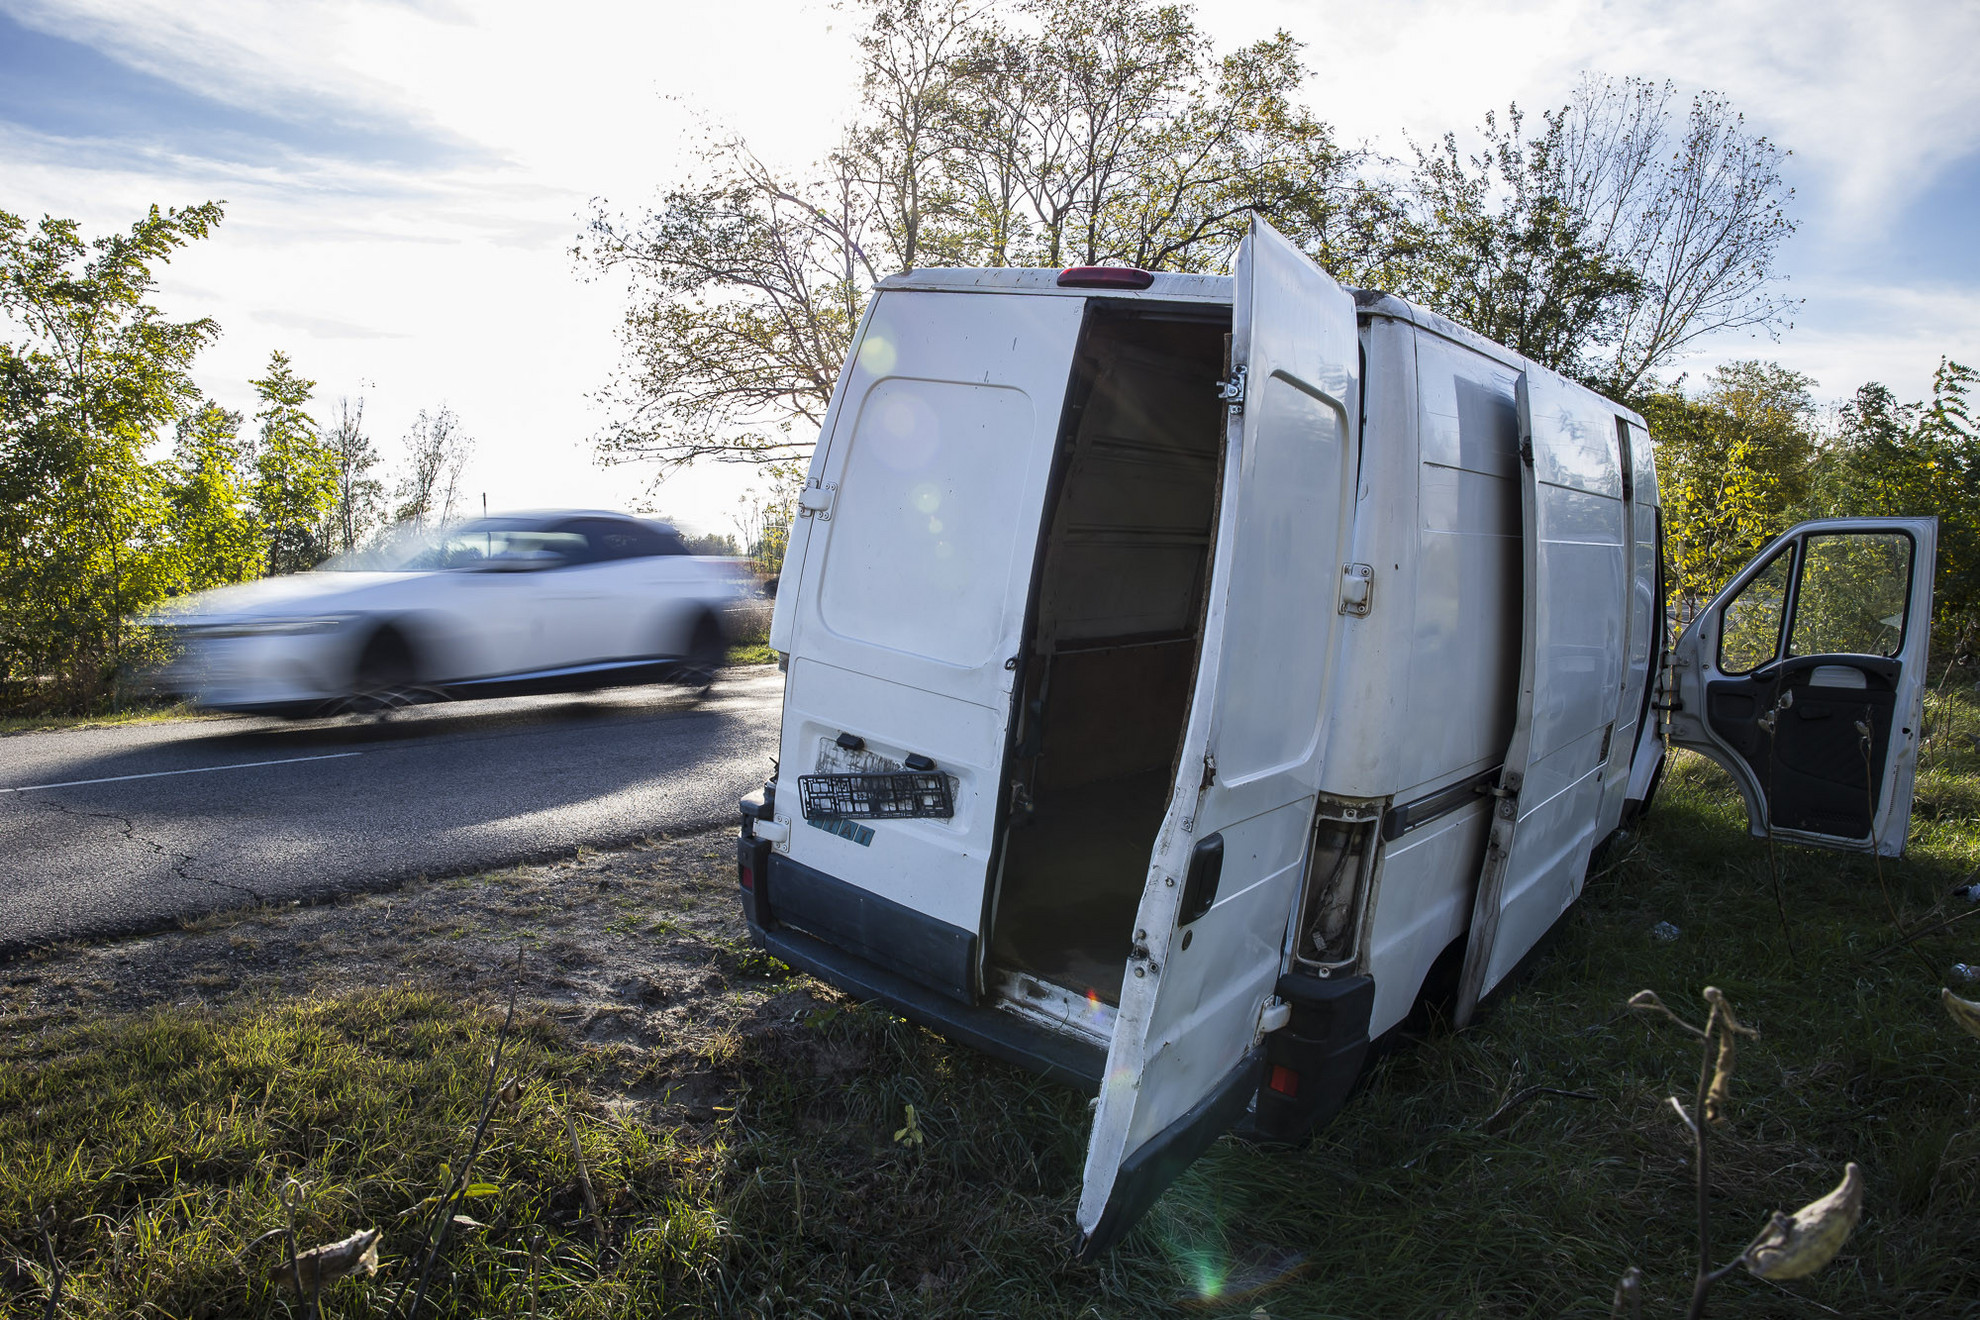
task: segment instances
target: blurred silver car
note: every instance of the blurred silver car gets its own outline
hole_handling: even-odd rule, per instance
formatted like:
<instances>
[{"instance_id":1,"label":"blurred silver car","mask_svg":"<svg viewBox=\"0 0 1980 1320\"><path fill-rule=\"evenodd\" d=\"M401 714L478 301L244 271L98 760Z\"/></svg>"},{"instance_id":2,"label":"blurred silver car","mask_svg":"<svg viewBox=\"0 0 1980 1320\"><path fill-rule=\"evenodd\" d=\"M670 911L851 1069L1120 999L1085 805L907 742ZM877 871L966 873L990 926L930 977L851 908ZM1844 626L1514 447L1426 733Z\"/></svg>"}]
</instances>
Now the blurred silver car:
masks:
<instances>
[{"instance_id":1,"label":"blurred silver car","mask_svg":"<svg viewBox=\"0 0 1980 1320\"><path fill-rule=\"evenodd\" d=\"M434 700L581 690L663 681L705 691L725 657L735 620L757 594L752 577L736 561L693 556L673 527L607 511L550 511L485 517L422 533L401 533L370 549L329 561L314 571L212 590L169 603L146 618L173 656L157 685L204 708L301 716L379 709Z\"/></svg>"}]
</instances>

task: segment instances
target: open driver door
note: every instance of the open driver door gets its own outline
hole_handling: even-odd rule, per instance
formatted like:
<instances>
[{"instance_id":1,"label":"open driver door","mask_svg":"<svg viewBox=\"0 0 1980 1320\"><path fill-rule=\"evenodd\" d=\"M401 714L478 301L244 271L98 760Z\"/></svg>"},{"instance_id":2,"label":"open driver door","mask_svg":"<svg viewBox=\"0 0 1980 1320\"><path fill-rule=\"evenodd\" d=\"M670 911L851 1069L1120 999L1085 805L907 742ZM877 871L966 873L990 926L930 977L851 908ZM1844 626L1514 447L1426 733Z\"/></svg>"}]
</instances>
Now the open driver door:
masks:
<instances>
[{"instance_id":1,"label":"open driver door","mask_svg":"<svg viewBox=\"0 0 1980 1320\"><path fill-rule=\"evenodd\" d=\"M1906 841L1922 720L1937 530L1936 518L1850 518L1802 523L1773 542L1700 613L1676 643L1671 664L1671 742L1710 757L1730 774L1744 796L1753 835L1896 857Z\"/></svg>"}]
</instances>

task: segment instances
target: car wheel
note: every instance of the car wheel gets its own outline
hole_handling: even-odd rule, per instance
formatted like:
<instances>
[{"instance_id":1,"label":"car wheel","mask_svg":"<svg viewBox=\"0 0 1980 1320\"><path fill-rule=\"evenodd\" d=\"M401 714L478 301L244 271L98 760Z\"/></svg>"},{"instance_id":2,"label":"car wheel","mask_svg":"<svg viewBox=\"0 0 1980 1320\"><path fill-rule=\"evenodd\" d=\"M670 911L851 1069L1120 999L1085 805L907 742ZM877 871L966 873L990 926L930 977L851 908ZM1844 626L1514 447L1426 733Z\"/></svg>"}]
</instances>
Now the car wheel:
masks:
<instances>
[{"instance_id":1,"label":"car wheel","mask_svg":"<svg viewBox=\"0 0 1980 1320\"><path fill-rule=\"evenodd\" d=\"M416 687L417 667L412 649L401 634L388 628L380 631L367 642L356 667L351 694L344 705L347 711L385 715L428 699L431 695Z\"/></svg>"},{"instance_id":2,"label":"car wheel","mask_svg":"<svg viewBox=\"0 0 1980 1320\"><path fill-rule=\"evenodd\" d=\"M712 687L726 659L727 647L721 628L713 616L704 614L697 622L685 655L676 667L673 681L697 697L705 695Z\"/></svg>"}]
</instances>

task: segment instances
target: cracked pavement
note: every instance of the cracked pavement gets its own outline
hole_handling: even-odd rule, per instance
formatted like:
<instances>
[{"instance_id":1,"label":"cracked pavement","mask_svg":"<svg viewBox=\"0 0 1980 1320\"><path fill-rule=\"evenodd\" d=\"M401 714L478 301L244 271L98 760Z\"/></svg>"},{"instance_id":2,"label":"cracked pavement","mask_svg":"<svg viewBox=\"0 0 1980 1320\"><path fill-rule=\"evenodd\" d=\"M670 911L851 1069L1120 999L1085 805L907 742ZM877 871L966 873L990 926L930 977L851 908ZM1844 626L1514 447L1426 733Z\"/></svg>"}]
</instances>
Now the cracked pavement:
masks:
<instances>
[{"instance_id":1,"label":"cracked pavement","mask_svg":"<svg viewBox=\"0 0 1980 1320\"><path fill-rule=\"evenodd\" d=\"M451 875L571 855L580 846L608 847L726 822L770 768L781 710L782 676L764 666L730 672L707 700L695 705L665 687L431 706L377 718L295 722L228 717L0 737L0 962L49 943L136 933L246 904L285 904L392 886L410 877Z\"/></svg>"}]
</instances>

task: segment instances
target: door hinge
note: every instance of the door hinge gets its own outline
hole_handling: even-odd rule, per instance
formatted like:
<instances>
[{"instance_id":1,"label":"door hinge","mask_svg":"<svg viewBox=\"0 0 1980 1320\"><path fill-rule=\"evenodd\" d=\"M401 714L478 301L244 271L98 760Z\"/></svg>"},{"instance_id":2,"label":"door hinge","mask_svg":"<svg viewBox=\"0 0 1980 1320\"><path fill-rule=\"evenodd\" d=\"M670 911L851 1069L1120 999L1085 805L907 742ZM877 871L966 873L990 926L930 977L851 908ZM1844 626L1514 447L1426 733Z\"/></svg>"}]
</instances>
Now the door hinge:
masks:
<instances>
[{"instance_id":1,"label":"door hinge","mask_svg":"<svg viewBox=\"0 0 1980 1320\"><path fill-rule=\"evenodd\" d=\"M807 485L800 493L797 512L800 517L816 517L821 521L827 521L831 519L836 492L836 484Z\"/></svg>"},{"instance_id":2,"label":"door hinge","mask_svg":"<svg viewBox=\"0 0 1980 1320\"><path fill-rule=\"evenodd\" d=\"M1216 762L1212 753L1205 753L1203 760L1203 773L1200 785L1200 790L1206 790L1214 783L1216 772Z\"/></svg>"},{"instance_id":3,"label":"door hinge","mask_svg":"<svg viewBox=\"0 0 1980 1320\"><path fill-rule=\"evenodd\" d=\"M1339 612L1360 617L1369 614L1372 601L1372 566L1361 563L1343 564Z\"/></svg>"},{"instance_id":4,"label":"door hinge","mask_svg":"<svg viewBox=\"0 0 1980 1320\"><path fill-rule=\"evenodd\" d=\"M1246 366L1240 365L1234 368L1229 378L1219 383L1218 398L1228 405L1229 416L1241 415L1244 408L1248 370Z\"/></svg>"}]
</instances>

